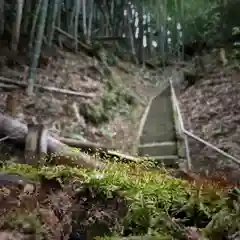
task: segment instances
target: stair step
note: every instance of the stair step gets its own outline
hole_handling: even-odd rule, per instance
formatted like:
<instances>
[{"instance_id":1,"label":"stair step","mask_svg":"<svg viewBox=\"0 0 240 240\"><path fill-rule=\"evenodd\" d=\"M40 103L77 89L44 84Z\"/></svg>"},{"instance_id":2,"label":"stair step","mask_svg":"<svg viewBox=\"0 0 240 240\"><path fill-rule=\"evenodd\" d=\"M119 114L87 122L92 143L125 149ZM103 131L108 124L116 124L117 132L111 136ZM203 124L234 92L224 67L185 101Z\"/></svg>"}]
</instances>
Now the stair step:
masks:
<instances>
[{"instance_id":1,"label":"stair step","mask_svg":"<svg viewBox=\"0 0 240 240\"><path fill-rule=\"evenodd\" d=\"M156 160L177 160L178 158L178 156L176 155L163 155L161 156L151 156L151 158L154 158Z\"/></svg>"},{"instance_id":2,"label":"stair step","mask_svg":"<svg viewBox=\"0 0 240 240\"><path fill-rule=\"evenodd\" d=\"M176 155L177 153L177 146L176 142L172 142L168 141L170 142L152 143L151 143L139 145L138 152L139 155L142 156L146 155L151 156L172 155Z\"/></svg>"},{"instance_id":3,"label":"stair step","mask_svg":"<svg viewBox=\"0 0 240 240\"><path fill-rule=\"evenodd\" d=\"M176 142L172 141L166 141L164 142L155 142L143 144L139 145L139 147L145 147L160 146L168 146L176 144Z\"/></svg>"},{"instance_id":4,"label":"stair step","mask_svg":"<svg viewBox=\"0 0 240 240\"><path fill-rule=\"evenodd\" d=\"M151 105L149 109L148 114L143 125L143 130L142 128L140 139L140 143L143 144L151 142L158 142L171 141L175 138L176 134L175 129L173 115L173 110L172 108L170 88L168 85L163 91L152 100Z\"/></svg>"}]
</instances>

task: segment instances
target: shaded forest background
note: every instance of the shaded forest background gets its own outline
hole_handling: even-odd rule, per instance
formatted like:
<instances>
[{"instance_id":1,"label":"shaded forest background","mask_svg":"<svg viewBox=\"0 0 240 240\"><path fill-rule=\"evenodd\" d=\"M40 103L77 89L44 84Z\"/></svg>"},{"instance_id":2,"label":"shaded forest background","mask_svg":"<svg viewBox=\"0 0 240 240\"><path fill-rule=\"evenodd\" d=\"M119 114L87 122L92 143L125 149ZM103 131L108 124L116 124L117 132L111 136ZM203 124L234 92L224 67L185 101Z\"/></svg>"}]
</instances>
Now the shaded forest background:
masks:
<instances>
[{"instance_id":1,"label":"shaded forest background","mask_svg":"<svg viewBox=\"0 0 240 240\"><path fill-rule=\"evenodd\" d=\"M194 51L200 51L207 47L217 47L224 43L230 43L237 42L239 22L238 13L239 1L235 0L225 1L183 1L179 0L171 1L119 1L115 0L109 1L66 1L56 0L52 2L47 0L31 1L20 0L15 2L1 1L1 45L7 44L12 60L14 59L13 55L25 56L27 60L26 64L29 68L28 73L28 93L32 92L32 86L35 78L36 70L41 62L41 53L44 49L50 55L50 48L57 46L64 47L76 52L83 51L100 59L104 62L114 63L119 58L130 58L138 63L143 63L152 58L164 58L174 57L183 58L184 52L192 55Z\"/></svg>"}]
</instances>

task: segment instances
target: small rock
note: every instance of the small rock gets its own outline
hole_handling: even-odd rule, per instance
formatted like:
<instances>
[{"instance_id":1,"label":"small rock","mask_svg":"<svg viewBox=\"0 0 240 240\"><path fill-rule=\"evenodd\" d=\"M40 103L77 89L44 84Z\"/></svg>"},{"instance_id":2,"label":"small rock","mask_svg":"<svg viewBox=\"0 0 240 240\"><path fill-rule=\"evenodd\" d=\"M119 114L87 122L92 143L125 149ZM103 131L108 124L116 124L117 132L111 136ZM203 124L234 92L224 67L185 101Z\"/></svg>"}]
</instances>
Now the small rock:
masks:
<instances>
[{"instance_id":1,"label":"small rock","mask_svg":"<svg viewBox=\"0 0 240 240\"><path fill-rule=\"evenodd\" d=\"M29 195L34 193L35 189L35 186L32 184L27 184L25 185L23 190L24 194L29 194Z\"/></svg>"},{"instance_id":2,"label":"small rock","mask_svg":"<svg viewBox=\"0 0 240 240\"><path fill-rule=\"evenodd\" d=\"M204 240L204 239L199 230L200 229L198 229L195 227L188 227L187 230L186 234L187 240Z\"/></svg>"},{"instance_id":3,"label":"small rock","mask_svg":"<svg viewBox=\"0 0 240 240\"><path fill-rule=\"evenodd\" d=\"M1 172L0 175L0 187L8 186L10 185L14 185L20 187L24 187L26 183L26 179L23 178L25 177L19 176L21 175L7 173Z\"/></svg>"}]
</instances>

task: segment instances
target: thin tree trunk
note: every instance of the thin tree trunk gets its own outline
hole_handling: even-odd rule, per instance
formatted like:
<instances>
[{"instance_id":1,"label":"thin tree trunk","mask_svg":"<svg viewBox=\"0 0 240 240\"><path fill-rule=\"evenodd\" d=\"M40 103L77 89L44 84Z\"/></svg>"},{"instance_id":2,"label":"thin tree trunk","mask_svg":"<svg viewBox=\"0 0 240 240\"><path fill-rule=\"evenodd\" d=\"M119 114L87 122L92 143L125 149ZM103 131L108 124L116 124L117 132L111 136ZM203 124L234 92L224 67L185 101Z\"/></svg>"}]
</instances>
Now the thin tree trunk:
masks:
<instances>
[{"instance_id":1,"label":"thin tree trunk","mask_svg":"<svg viewBox=\"0 0 240 240\"><path fill-rule=\"evenodd\" d=\"M1 37L4 32L5 28L4 26L5 22L4 16L5 18L4 9L4 5L5 1L3 0L0 2L0 35Z\"/></svg>"},{"instance_id":2,"label":"thin tree trunk","mask_svg":"<svg viewBox=\"0 0 240 240\"><path fill-rule=\"evenodd\" d=\"M29 70L28 83L27 93L28 95L32 95L33 94L35 78L36 78L36 71L41 50L44 33L46 20L48 7L49 0L43 0L41 10L41 15L38 30L36 38L35 47L32 56L32 62L31 66Z\"/></svg>"},{"instance_id":3,"label":"thin tree trunk","mask_svg":"<svg viewBox=\"0 0 240 240\"><path fill-rule=\"evenodd\" d=\"M12 40L11 47L12 51L17 52L20 35L21 27L22 18L22 14L24 5L24 0L17 0L17 13L15 21L13 24L12 35Z\"/></svg>"},{"instance_id":4,"label":"thin tree trunk","mask_svg":"<svg viewBox=\"0 0 240 240\"><path fill-rule=\"evenodd\" d=\"M52 15L49 29L48 34L48 45L49 47L52 46L52 43L54 35L55 29L55 25L57 18L59 8L59 4L61 4L61 0L54 0L53 7Z\"/></svg>"},{"instance_id":5,"label":"thin tree trunk","mask_svg":"<svg viewBox=\"0 0 240 240\"><path fill-rule=\"evenodd\" d=\"M75 3L75 8L76 6L75 13L74 29L75 48L75 52L78 52L78 34L79 20L80 8L80 4L79 0L76 0Z\"/></svg>"},{"instance_id":6,"label":"thin tree trunk","mask_svg":"<svg viewBox=\"0 0 240 240\"><path fill-rule=\"evenodd\" d=\"M91 39L92 25L93 18L94 4L94 0L90 0L90 10L88 22L88 29L87 40L89 44Z\"/></svg>"},{"instance_id":7,"label":"thin tree trunk","mask_svg":"<svg viewBox=\"0 0 240 240\"><path fill-rule=\"evenodd\" d=\"M82 4L83 16L83 30L85 38L87 37L87 22L86 7L86 0L82 0Z\"/></svg>"},{"instance_id":8,"label":"thin tree trunk","mask_svg":"<svg viewBox=\"0 0 240 240\"><path fill-rule=\"evenodd\" d=\"M138 61L136 55L135 43L134 39L133 28L132 30L131 15L129 7L128 10L127 16L128 22L128 33L130 41L132 55L134 59L136 64L138 64Z\"/></svg>"}]
</instances>

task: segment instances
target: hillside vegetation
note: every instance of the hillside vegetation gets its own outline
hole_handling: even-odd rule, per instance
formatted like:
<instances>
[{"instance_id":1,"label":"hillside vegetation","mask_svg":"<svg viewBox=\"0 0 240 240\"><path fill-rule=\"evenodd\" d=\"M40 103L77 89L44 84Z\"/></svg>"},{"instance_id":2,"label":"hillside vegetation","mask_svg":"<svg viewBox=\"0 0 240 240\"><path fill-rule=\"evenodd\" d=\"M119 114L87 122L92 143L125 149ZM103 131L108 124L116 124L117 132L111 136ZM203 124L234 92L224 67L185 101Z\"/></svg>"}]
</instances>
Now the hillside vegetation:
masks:
<instances>
[{"instance_id":1,"label":"hillside vegetation","mask_svg":"<svg viewBox=\"0 0 240 240\"><path fill-rule=\"evenodd\" d=\"M221 178L201 177L192 172L185 175L182 171L157 167L151 159L134 158L126 154L136 155L136 151L140 120L149 101L158 92L167 72L179 69L179 89L184 88L179 96L186 127L206 140L236 156L240 154L238 134L239 130L239 51L235 46L239 39L239 2L234 0L224 1L158 1L153 1L53 0L12 1L7 0L0 2L0 108L0 142L0 240L91 240L95 239L208 240L236 240L240 238L240 196L238 175L233 174L237 168L231 162L230 171L226 172L226 162L194 142L190 142L191 157L196 171L224 174ZM28 145L29 132L32 126L36 127L36 132ZM206 63L202 64L208 54L212 57ZM33 154L33 158L26 156L28 150ZM48 136L44 135L44 126L48 131ZM181 72L186 76L181 83ZM122 150L122 155L112 149ZM236 180L231 182L231 175Z\"/></svg>"}]
</instances>

